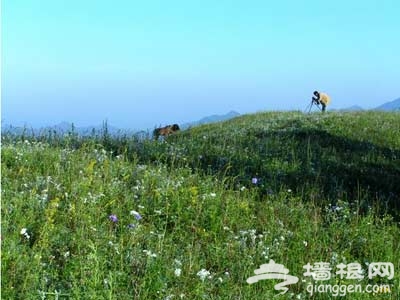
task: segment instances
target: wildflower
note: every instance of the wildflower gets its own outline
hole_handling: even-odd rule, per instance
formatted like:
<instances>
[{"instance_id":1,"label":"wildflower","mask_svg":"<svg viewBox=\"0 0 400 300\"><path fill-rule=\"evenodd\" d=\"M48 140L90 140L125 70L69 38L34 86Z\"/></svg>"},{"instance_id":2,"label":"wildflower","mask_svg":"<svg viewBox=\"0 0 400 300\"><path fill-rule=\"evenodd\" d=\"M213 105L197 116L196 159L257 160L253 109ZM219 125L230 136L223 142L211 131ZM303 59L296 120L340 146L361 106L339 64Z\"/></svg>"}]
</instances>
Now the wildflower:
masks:
<instances>
[{"instance_id":1,"label":"wildflower","mask_svg":"<svg viewBox=\"0 0 400 300\"><path fill-rule=\"evenodd\" d=\"M175 276L180 277L181 273L181 268L176 268L174 272Z\"/></svg>"},{"instance_id":2,"label":"wildflower","mask_svg":"<svg viewBox=\"0 0 400 300\"><path fill-rule=\"evenodd\" d=\"M20 232L21 236L22 235L28 240L30 239L30 235L29 235L27 230L26 228L22 228Z\"/></svg>"},{"instance_id":3,"label":"wildflower","mask_svg":"<svg viewBox=\"0 0 400 300\"><path fill-rule=\"evenodd\" d=\"M143 254L144 252L147 256L151 257L155 257L153 258L157 257L157 254L154 253L149 250L143 250Z\"/></svg>"},{"instance_id":4,"label":"wildflower","mask_svg":"<svg viewBox=\"0 0 400 300\"><path fill-rule=\"evenodd\" d=\"M212 197L216 197L216 193L211 193L210 196Z\"/></svg>"},{"instance_id":5,"label":"wildflower","mask_svg":"<svg viewBox=\"0 0 400 300\"><path fill-rule=\"evenodd\" d=\"M130 229L132 229L136 227L136 225L131 223L132 224L128 224L127 227Z\"/></svg>"},{"instance_id":6,"label":"wildflower","mask_svg":"<svg viewBox=\"0 0 400 300\"><path fill-rule=\"evenodd\" d=\"M182 262L180 260L176 259L175 258L174 263L178 266L182 266Z\"/></svg>"},{"instance_id":7,"label":"wildflower","mask_svg":"<svg viewBox=\"0 0 400 300\"><path fill-rule=\"evenodd\" d=\"M308 242L307 241L303 241L304 246L307 247L308 246Z\"/></svg>"},{"instance_id":8,"label":"wildflower","mask_svg":"<svg viewBox=\"0 0 400 300\"><path fill-rule=\"evenodd\" d=\"M197 274L198 277L199 275L199 277L203 282L206 278L206 277L210 276L211 273L205 269L201 269Z\"/></svg>"},{"instance_id":9,"label":"wildflower","mask_svg":"<svg viewBox=\"0 0 400 300\"><path fill-rule=\"evenodd\" d=\"M117 223L118 221L118 219L116 215L115 214L111 214L109 217L109 220L113 222L113 223Z\"/></svg>"},{"instance_id":10,"label":"wildflower","mask_svg":"<svg viewBox=\"0 0 400 300\"><path fill-rule=\"evenodd\" d=\"M343 208L344 207L336 206L332 206L332 210L337 212L342 210Z\"/></svg>"},{"instance_id":11,"label":"wildflower","mask_svg":"<svg viewBox=\"0 0 400 300\"><path fill-rule=\"evenodd\" d=\"M132 215L138 220L142 219L142 217L137 211L133 210L131 211L130 212L131 216Z\"/></svg>"},{"instance_id":12,"label":"wildflower","mask_svg":"<svg viewBox=\"0 0 400 300\"><path fill-rule=\"evenodd\" d=\"M257 184L259 180L258 178L254 177L253 179L252 177L252 182L253 184Z\"/></svg>"},{"instance_id":13,"label":"wildflower","mask_svg":"<svg viewBox=\"0 0 400 300\"><path fill-rule=\"evenodd\" d=\"M246 188L247 187L243 186L240 188L240 191L244 191Z\"/></svg>"}]
</instances>

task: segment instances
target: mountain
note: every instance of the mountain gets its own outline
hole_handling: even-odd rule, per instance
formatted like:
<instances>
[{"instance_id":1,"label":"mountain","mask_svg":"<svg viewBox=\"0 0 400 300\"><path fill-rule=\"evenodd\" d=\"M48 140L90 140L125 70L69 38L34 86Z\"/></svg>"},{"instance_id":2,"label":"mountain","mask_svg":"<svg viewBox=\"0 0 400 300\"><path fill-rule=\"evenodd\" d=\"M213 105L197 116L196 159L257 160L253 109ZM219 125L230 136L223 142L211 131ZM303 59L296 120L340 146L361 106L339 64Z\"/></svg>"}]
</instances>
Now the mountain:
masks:
<instances>
[{"instance_id":1,"label":"mountain","mask_svg":"<svg viewBox=\"0 0 400 300\"><path fill-rule=\"evenodd\" d=\"M375 108L374 110L389 111L400 111L400 98L397 99L389 102L387 102Z\"/></svg>"},{"instance_id":2,"label":"mountain","mask_svg":"<svg viewBox=\"0 0 400 300\"><path fill-rule=\"evenodd\" d=\"M181 125L181 128L184 129L194 126L205 124L213 123L227 120L231 119L240 115L241 114L235 111L231 111L226 114L220 115L216 115L218 114L208 116L201 119L197 121L185 123Z\"/></svg>"},{"instance_id":3,"label":"mountain","mask_svg":"<svg viewBox=\"0 0 400 300\"><path fill-rule=\"evenodd\" d=\"M338 111L351 112L357 111L361 111L365 110L360 106L358 105L352 105L352 106L345 108L336 110Z\"/></svg>"},{"instance_id":4,"label":"mountain","mask_svg":"<svg viewBox=\"0 0 400 300\"><path fill-rule=\"evenodd\" d=\"M62 122L55 125L38 128L7 125L2 126L1 132L16 135L22 135L24 134L30 136L46 135L50 133L65 134L73 132L81 136L89 136L93 134L99 135L103 133L106 126L108 134L114 136L129 135L134 134L142 136L147 136L148 132L152 132L153 128L146 129L139 132L127 129L120 129L105 123L95 126L77 127L72 124L74 123ZM220 115L211 115L203 118L197 121L185 123L180 125L181 129L186 129L193 126L204 124L213 123L226 120L231 119L240 115L237 111L231 111L226 114Z\"/></svg>"},{"instance_id":5,"label":"mountain","mask_svg":"<svg viewBox=\"0 0 400 300\"><path fill-rule=\"evenodd\" d=\"M25 134L29 136L32 135L38 136L39 135L46 135L50 133L65 134L73 132L81 136L89 136L93 134L98 135L104 133L104 129L107 128L107 131L110 135L115 136L126 134L132 134L134 131L127 130L123 130L105 123L95 126L77 127L72 123L64 122L55 125L36 128L25 126L26 127L8 125L2 126L2 133L10 133L14 135L20 135Z\"/></svg>"},{"instance_id":6,"label":"mountain","mask_svg":"<svg viewBox=\"0 0 400 300\"><path fill-rule=\"evenodd\" d=\"M360 111L364 110L361 106L357 105L352 105L354 106L351 106L347 108L344 109L347 111Z\"/></svg>"}]
</instances>

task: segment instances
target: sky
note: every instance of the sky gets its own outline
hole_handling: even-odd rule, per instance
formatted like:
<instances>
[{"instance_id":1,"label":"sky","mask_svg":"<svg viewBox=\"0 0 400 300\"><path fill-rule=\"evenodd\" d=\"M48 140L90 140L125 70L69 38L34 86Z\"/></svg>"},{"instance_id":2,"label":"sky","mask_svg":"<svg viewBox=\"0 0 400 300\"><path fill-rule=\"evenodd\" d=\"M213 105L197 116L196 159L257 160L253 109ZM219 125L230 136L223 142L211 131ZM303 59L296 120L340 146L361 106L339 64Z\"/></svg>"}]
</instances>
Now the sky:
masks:
<instances>
[{"instance_id":1,"label":"sky","mask_svg":"<svg viewBox=\"0 0 400 300\"><path fill-rule=\"evenodd\" d=\"M400 17L400 1L373 0L299 1L206 0L196 1L114 0L3 0L1 22L1 67L2 87L1 92L2 124L25 125L36 127L56 124L65 121L80 126L98 125L107 120L109 124L121 128L140 129L169 124L190 122L214 114L224 114L232 110L243 114L269 110L304 110L310 102L313 90L325 91L332 97L331 108L341 108L356 105L371 108L400 97Z\"/></svg>"}]
</instances>

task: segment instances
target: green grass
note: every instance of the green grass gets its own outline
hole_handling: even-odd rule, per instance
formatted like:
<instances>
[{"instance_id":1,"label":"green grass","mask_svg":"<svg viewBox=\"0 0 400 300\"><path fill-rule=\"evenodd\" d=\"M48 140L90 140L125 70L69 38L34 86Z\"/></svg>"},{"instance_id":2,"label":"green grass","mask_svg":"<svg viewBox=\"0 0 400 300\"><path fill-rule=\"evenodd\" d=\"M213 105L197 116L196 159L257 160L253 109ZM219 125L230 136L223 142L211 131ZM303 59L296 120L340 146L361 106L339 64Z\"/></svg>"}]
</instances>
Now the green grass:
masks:
<instances>
[{"instance_id":1,"label":"green grass","mask_svg":"<svg viewBox=\"0 0 400 300\"><path fill-rule=\"evenodd\" d=\"M114 138L106 136L83 138L71 135L65 137L45 136L32 138L3 136L2 155L2 299L55 299L55 291L62 293L59 299L272 299L278 292L274 290L275 281L265 280L249 285L246 281L260 265L273 260L289 269L291 274L300 278L281 299L400 299L400 232L398 224L400 163L400 115L395 113L334 113L305 115L293 112L275 112L242 116L226 122L195 127L159 142L133 137ZM310 296L305 289L311 278L303 276L303 265L321 262L330 262L332 269L332 278L324 283L348 285L389 284L392 293L368 294L356 293L341 297L320 293ZM360 281L340 278L334 275L337 264L358 262L363 266L365 278ZM393 279L381 278L367 279L367 264L373 262L393 262L396 274ZM198 274L203 269L210 273L202 280ZM131 210L139 212L142 218L137 220ZM113 214L117 216L118 223L108 219ZM257 185L251 182L254 177L259 178ZM20 233L25 227L29 236Z\"/></svg>"}]
</instances>

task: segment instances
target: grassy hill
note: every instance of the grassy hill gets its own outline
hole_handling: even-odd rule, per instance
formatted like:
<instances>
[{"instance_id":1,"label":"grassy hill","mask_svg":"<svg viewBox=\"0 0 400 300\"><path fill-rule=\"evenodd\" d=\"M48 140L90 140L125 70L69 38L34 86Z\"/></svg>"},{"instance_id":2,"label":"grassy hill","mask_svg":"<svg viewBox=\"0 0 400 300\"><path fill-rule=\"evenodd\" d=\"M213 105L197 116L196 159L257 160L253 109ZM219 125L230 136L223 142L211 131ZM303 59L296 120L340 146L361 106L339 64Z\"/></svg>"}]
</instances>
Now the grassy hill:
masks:
<instances>
[{"instance_id":1,"label":"grassy hill","mask_svg":"<svg viewBox=\"0 0 400 300\"><path fill-rule=\"evenodd\" d=\"M290 270L290 274L299 277L299 282L288 286L289 290L281 299L334 299L334 293L309 293L310 284L377 286L377 293L348 293L343 299L398 299L400 279L400 231L398 222L400 163L400 116L396 113L369 112L313 114L273 112L242 116L225 122L194 127L160 142L129 136L112 138L106 134L92 137L43 135L29 140L22 136L2 136L2 299L54 299L56 290L61 299L270 299L278 294L273 285L281 281L265 280L249 285L245 280L254 275L254 270L272 259ZM332 278L322 282L305 275L303 265L330 262ZM368 266L374 262L393 262L395 270L394 278L368 277ZM335 273L340 263L360 263L362 280L343 278ZM387 283L390 293L378 288Z\"/></svg>"},{"instance_id":2,"label":"grassy hill","mask_svg":"<svg viewBox=\"0 0 400 300\"><path fill-rule=\"evenodd\" d=\"M363 206L375 203L387 203L391 209L400 209L400 116L396 114L389 114L373 112L337 113L321 115L304 115L300 113L287 113L277 112L243 116L223 123L196 127L170 139L167 143L135 150L145 162L163 161L171 165L187 166L206 174L214 174L232 177L237 184L249 185L249 178L257 177L260 181L258 185L261 196L271 190L290 189L304 198L334 201L340 199L348 201L359 200Z\"/></svg>"}]
</instances>

